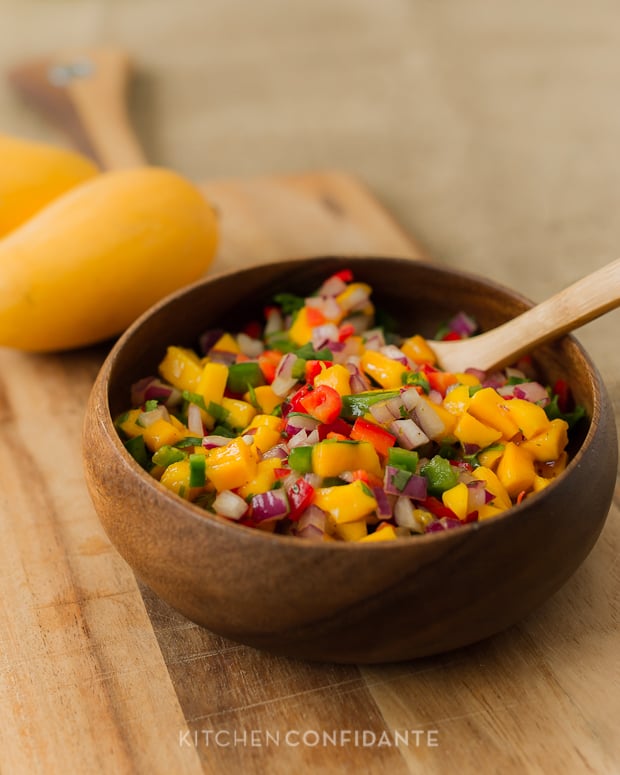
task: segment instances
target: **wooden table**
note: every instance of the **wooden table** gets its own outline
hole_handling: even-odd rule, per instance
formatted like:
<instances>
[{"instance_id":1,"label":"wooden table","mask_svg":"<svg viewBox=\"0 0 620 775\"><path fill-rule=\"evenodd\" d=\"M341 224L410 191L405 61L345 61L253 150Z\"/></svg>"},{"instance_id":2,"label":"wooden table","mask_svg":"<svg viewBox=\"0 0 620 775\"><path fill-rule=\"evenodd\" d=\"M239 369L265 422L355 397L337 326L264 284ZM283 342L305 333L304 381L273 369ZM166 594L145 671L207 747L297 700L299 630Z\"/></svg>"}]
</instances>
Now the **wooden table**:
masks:
<instances>
[{"instance_id":1,"label":"wooden table","mask_svg":"<svg viewBox=\"0 0 620 775\"><path fill-rule=\"evenodd\" d=\"M80 438L86 396L107 349L103 346L72 353L36 356L0 349L0 603L0 770L4 773L134 773L268 772L515 773L615 773L620 767L619 719L619 652L620 500L617 496L602 536L585 563L557 595L519 625L485 642L451 653L401 664L367 667L312 664L279 658L222 639L190 623L142 586L105 537L86 492L81 469ZM334 252L386 254L419 257L424 252L354 178L330 172L288 177L214 181L204 187L220 211L224 236L215 269L286 257ZM620 363L606 358L604 373L618 409L620 405ZM604 342L616 332L601 320L594 331ZM556 277L557 289L574 277L574 266ZM517 268L512 283L519 288Z\"/></svg>"}]
</instances>

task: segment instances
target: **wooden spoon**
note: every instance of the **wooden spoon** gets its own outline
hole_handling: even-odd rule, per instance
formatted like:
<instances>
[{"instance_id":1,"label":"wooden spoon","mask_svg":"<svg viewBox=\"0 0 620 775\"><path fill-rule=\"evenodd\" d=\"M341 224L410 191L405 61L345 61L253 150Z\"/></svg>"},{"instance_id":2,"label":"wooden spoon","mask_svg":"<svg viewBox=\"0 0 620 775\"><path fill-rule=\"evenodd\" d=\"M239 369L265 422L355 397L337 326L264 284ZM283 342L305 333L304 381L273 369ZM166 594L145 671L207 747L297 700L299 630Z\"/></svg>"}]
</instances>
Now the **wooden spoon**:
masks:
<instances>
[{"instance_id":1,"label":"wooden spoon","mask_svg":"<svg viewBox=\"0 0 620 775\"><path fill-rule=\"evenodd\" d=\"M52 55L15 65L8 73L9 83L36 108L67 132L78 149L94 158L105 170L141 166L147 163L144 153L129 120L126 97L132 69L130 57L122 50L111 48L65 49Z\"/></svg>"},{"instance_id":2,"label":"wooden spoon","mask_svg":"<svg viewBox=\"0 0 620 775\"><path fill-rule=\"evenodd\" d=\"M437 357L439 366L447 371L461 372L470 367L487 371L510 364L538 345L561 336L613 309L620 305L620 258L579 280L567 288L515 318L483 334L462 340L432 342L431 346Z\"/></svg>"}]
</instances>

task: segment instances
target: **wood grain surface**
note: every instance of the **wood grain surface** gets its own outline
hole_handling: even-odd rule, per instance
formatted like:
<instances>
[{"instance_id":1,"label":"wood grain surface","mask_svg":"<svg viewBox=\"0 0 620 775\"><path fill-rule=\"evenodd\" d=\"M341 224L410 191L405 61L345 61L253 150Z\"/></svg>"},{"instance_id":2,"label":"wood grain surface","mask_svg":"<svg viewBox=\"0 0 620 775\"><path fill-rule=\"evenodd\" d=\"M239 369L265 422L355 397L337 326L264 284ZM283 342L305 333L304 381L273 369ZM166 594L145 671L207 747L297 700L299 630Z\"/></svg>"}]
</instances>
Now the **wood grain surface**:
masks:
<instances>
[{"instance_id":1,"label":"wood grain surface","mask_svg":"<svg viewBox=\"0 0 620 775\"><path fill-rule=\"evenodd\" d=\"M103 346L62 355L33 356L0 349L0 602L0 772L5 773L282 773L301 772L480 773L615 773L620 766L617 720L620 711L618 654L620 563L619 490L604 532L588 559L561 591L519 626L480 644L445 655L397 665L369 667L314 665L272 656L226 641L188 622L140 585L108 542L86 493L81 466L80 439L86 396L108 348ZM421 256L424 250L405 234L365 188L348 175L327 172L291 177L212 181L203 186L222 216L223 242L214 270L270 259L338 252ZM620 374L607 364L615 406L619 407Z\"/></svg>"}]
</instances>

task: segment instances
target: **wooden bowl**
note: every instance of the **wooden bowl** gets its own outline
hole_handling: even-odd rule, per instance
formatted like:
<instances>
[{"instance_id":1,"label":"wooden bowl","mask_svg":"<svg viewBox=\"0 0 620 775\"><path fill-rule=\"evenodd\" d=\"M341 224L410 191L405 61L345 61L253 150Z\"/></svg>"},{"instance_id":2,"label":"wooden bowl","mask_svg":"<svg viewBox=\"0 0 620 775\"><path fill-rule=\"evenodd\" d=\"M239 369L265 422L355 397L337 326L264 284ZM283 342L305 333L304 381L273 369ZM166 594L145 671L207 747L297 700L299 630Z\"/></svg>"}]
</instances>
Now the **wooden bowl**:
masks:
<instances>
[{"instance_id":1,"label":"wooden bowl","mask_svg":"<svg viewBox=\"0 0 620 775\"><path fill-rule=\"evenodd\" d=\"M311 292L333 271L352 266L356 278L371 283L374 300L398 319L400 332L430 334L451 314L463 309L473 314L485 330L531 306L523 297L491 282L439 266L402 259L329 257L264 265L209 278L167 298L142 316L116 343L101 370L91 393L84 430L85 472L91 495L108 537L135 572L156 593L190 619L230 639L290 657L346 663L367 663L403 660L441 652L475 642L512 625L558 590L588 555L602 528L610 506L617 468L617 440L611 405L597 370L578 343L569 336L532 354L543 380L552 384L559 375L568 379L577 401L586 407L587 419L571 444L572 459L566 471L548 487L499 517L445 532L374 544L307 542L298 538L272 535L213 516L175 496L142 470L125 450L111 419L129 406L131 383L155 371L168 344L194 346L199 333L217 324L233 331L249 320L279 291Z\"/></svg>"}]
</instances>

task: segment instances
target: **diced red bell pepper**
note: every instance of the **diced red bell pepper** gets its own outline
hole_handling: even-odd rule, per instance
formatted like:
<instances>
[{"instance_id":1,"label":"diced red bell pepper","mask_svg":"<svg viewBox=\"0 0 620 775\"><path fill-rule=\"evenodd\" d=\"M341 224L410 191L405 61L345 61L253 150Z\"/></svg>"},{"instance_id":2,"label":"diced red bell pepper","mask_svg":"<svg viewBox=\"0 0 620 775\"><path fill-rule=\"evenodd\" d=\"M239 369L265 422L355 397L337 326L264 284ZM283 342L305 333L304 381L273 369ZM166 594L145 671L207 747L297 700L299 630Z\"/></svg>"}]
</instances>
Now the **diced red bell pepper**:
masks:
<instances>
[{"instance_id":1,"label":"diced red bell pepper","mask_svg":"<svg viewBox=\"0 0 620 775\"><path fill-rule=\"evenodd\" d=\"M357 417L350 434L351 439L370 442L375 448L378 453L383 456L387 456L389 448L393 446L396 441L396 437L380 426L373 422L369 421L361 417Z\"/></svg>"},{"instance_id":2,"label":"diced red bell pepper","mask_svg":"<svg viewBox=\"0 0 620 775\"><path fill-rule=\"evenodd\" d=\"M299 402L306 412L318 420L323 423L333 423L338 417L342 408L342 400L340 394L333 388L325 384L321 384L299 399Z\"/></svg>"},{"instance_id":3,"label":"diced red bell pepper","mask_svg":"<svg viewBox=\"0 0 620 775\"><path fill-rule=\"evenodd\" d=\"M420 364L419 370L424 373L429 382L430 388L439 392L444 397L449 386L457 383L458 379L453 373L448 372L444 372L434 367L427 363Z\"/></svg>"},{"instance_id":4,"label":"diced red bell pepper","mask_svg":"<svg viewBox=\"0 0 620 775\"><path fill-rule=\"evenodd\" d=\"M314 487L301 476L287 489L287 493L289 505L289 511L288 518L294 521L298 519L306 508L311 505L315 491Z\"/></svg>"},{"instance_id":5,"label":"diced red bell pepper","mask_svg":"<svg viewBox=\"0 0 620 775\"><path fill-rule=\"evenodd\" d=\"M353 279L353 274L352 270L348 269L344 269L335 273L332 276L337 278L341 280L346 283L350 283Z\"/></svg>"},{"instance_id":6,"label":"diced red bell pepper","mask_svg":"<svg viewBox=\"0 0 620 775\"><path fill-rule=\"evenodd\" d=\"M327 321L324 315L319 309L312 307L306 307L305 309L306 321L310 327L316 327L322 325Z\"/></svg>"},{"instance_id":7,"label":"diced red bell pepper","mask_svg":"<svg viewBox=\"0 0 620 775\"><path fill-rule=\"evenodd\" d=\"M317 429L318 431L320 440L327 438L330 433L334 433L349 439L351 429L351 425L341 418L337 418L331 423L323 423L319 425Z\"/></svg>"},{"instance_id":8,"label":"diced red bell pepper","mask_svg":"<svg viewBox=\"0 0 620 775\"><path fill-rule=\"evenodd\" d=\"M306 382L313 383L316 376L322 371L332 365L331 362L322 360L311 359L306 361L305 374Z\"/></svg>"},{"instance_id":9,"label":"diced red bell pepper","mask_svg":"<svg viewBox=\"0 0 620 775\"><path fill-rule=\"evenodd\" d=\"M438 499L433 496L427 496L427 498L420 502L420 506L426 509L439 518L446 517L458 520L458 516L453 511L447 507Z\"/></svg>"},{"instance_id":10,"label":"diced red bell pepper","mask_svg":"<svg viewBox=\"0 0 620 775\"><path fill-rule=\"evenodd\" d=\"M568 412L571 404L571 399L570 390L568 384L565 380L560 378L556 380L552 392L558 395L558 407L561 412Z\"/></svg>"},{"instance_id":11,"label":"diced red bell pepper","mask_svg":"<svg viewBox=\"0 0 620 775\"><path fill-rule=\"evenodd\" d=\"M358 469L351 472L351 477L353 481L358 480L362 481L370 487L383 487L383 480L376 475L363 469Z\"/></svg>"},{"instance_id":12,"label":"diced red bell pepper","mask_svg":"<svg viewBox=\"0 0 620 775\"><path fill-rule=\"evenodd\" d=\"M251 321L247 323L243 329L243 331L246 335L251 337L255 339L259 339L262 334L262 328L261 324L257 321Z\"/></svg>"},{"instance_id":13,"label":"diced red bell pepper","mask_svg":"<svg viewBox=\"0 0 620 775\"><path fill-rule=\"evenodd\" d=\"M283 411L283 414L287 414L290 412L295 412L308 413L308 410L302 405L302 399L314 390L314 386L308 383L297 390L290 399L287 404L286 411Z\"/></svg>"},{"instance_id":14,"label":"diced red bell pepper","mask_svg":"<svg viewBox=\"0 0 620 775\"><path fill-rule=\"evenodd\" d=\"M338 336L338 341L342 343L351 337L355 332L355 327L350 323L345 323L340 326Z\"/></svg>"},{"instance_id":15,"label":"diced red bell pepper","mask_svg":"<svg viewBox=\"0 0 620 775\"><path fill-rule=\"evenodd\" d=\"M442 340L445 341L450 341L459 340L463 337L455 331L450 331L443 335Z\"/></svg>"}]
</instances>

